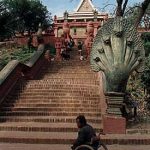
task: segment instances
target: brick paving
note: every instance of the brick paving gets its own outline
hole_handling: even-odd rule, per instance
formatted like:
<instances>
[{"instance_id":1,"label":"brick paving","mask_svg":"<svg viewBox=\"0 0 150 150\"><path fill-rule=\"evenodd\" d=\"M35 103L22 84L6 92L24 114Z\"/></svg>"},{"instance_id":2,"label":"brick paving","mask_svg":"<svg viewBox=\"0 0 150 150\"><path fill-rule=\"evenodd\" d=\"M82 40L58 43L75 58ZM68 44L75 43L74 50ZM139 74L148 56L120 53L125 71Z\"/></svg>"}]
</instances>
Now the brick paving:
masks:
<instances>
[{"instance_id":1,"label":"brick paving","mask_svg":"<svg viewBox=\"0 0 150 150\"><path fill-rule=\"evenodd\" d=\"M0 150L71 150L70 147L72 145L61 145L47 144L41 145L43 144L36 144L38 145L32 144L10 144L0 143ZM139 145L119 145L115 144L117 145L107 145L108 149L111 150L150 150L150 145L143 145L145 146Z\"/></svg>"}]
</instances>

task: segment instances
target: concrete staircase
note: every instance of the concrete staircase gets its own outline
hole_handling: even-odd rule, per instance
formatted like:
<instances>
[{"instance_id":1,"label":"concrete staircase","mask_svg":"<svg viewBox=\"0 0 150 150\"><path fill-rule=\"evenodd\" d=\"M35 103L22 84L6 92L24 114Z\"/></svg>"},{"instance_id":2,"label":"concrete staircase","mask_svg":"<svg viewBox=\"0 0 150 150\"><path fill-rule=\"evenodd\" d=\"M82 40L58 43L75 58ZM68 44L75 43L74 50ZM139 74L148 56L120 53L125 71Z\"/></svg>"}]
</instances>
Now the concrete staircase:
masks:
<instances>
[{"instance_id":1,"label":"concrete staircase","mask_svg":"<svg viewBox=\"0 0 150 150\"><path fill-rule=\"evenodd\" d=\"M18 84L15 90L6 98L1 107L0 116L0 142L12 143L49 144L71 144L77 136L77 128L75 122L75 118L80 114L84 114L88 121L95 129L98 133L102 130L101 121L101 115L100 104L101 96L99 86L100 82L97 74L90 70L90 65L88 61L79 61L78 56L68 61L58 62L52 62L41 68L41 73L37 80L21 81Z\"/></svg>"}]
</instances>

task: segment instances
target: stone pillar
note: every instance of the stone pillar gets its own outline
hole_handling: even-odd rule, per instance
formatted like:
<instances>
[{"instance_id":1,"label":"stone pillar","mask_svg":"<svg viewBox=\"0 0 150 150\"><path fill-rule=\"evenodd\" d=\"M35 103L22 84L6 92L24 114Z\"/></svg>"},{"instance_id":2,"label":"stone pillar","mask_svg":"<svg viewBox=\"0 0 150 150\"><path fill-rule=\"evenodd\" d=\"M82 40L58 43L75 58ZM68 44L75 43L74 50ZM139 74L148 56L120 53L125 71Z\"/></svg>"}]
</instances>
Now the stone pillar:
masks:
<instances>
[{"instance_id":1,"label":"stone pillar","mask_svg":"<svg viewBox=\"0 0 150 150\"><path fill-rule=\"evenodd\" d=\"M54 27L54 31L55 37L58 37L58 27Z\"/></svg>"},{"instance_id":2,"label":"stone pillar","mask_svg":"<svg viewBox=\"0 0 150 150\"><path fill-rule=\"evenodd\" d=\"M93 14L94 12L94 22L97 22L98 11L96 10L94 10Z\"/></svg>"},{"instance_id":3,"label":"stone pillar","mask_svg":"<svg viewBox=\"0 0 150 150\"><path fill-rule=\"evenodd\" d=\"M60 38L58 39L57 39L55 44L56 52L56 59L55 57L56 61L61 61L62 60L61 56L61 52L62 42Z\"/></svg>"},{"instance_id":4,"label":"stone pillar","mask_svg":"<svg viewBox=\"0 0 150 150\"><path fill-rule=\"evenodd\" d=\"M65 11L64 14L64 22L68 22L68 15L69 15L67 11Z\"/></svg>"},{"instance_id":5,"label":"stone pillar","mask_svg":"<svg viewBox=\"0 0 150 150\"><path fill-rule=\"evenodd\" d=\"M97 32L98 31L97 26L94 26L94 38L96 36Z\"/></svg>"},{"instance_id":6,"label":"stone pillar","mask_svg":"<svg viewBox=\"0 0 150 150\"><path fill-rule=\"evenodd\" d=\"M57 23L57 16L55 14L54 19L54 23Z\"/></svg>"},{"instance_id":7,"label":"stone pillar","mask_svg":"<svg viewBox=\"0 0 150 150\"><path fill-rule=\"evenodd\" d=\"M95 37L98 31L99 23L97 22L94 26L94 37Z\"/></svg>"},{"instance_id":8,"label":"stone pillar","mask_svg":"<svg viewBox=\"0 0 150 150\"><path fill-rule=\"evenodd\" d=\"M93 35L94 31L94 27L93 22L89 21L91 22L88 22L87 27L87 37L85 41L86 51L86 57L88 60L90 53L90 51L92 47L93 39L94 38Z\"/></svg>"},{"instance_id":9,"label":"stone pillar","mask_svg":"<svg viewBox=\"0 0 150 150\"><path fill-rule=\"evenodd\" d=\"M109 93L105 93L107 106L107 110L105 115L103 115L103 127L104 133L111 134L125 134L126 132L126 119L122 117L122 115L121 110L124 99L124 93L112 92L107 92Z\"/></svg>"},{"instance_id":10,"label":"stone pillar","mask_svg":"<svg viewBox=\"0 0 150 150\"><path fill-rule=\"evenodd\" d=\"M73 38L75 45L78 45L78 38L76 34L75 35L74 33Z\"/></svg>"},{"instance_id":11,"label":"stone pillar","mask_svg":"<svg viewBox=\"0 0 150 150\"><path fill-rule=\"evenodd\" d=\"M64 22L63 25L63 32L65 40L65 41L69 41L70 39L69 40L70 32L70 27L68 22Z\"/></svg>"},{"instance_id":12,"label":"stone pillar","mask_svg":"<svg viewBox=\"0 0 150 150\"><path fill-rule=\"evenodd\" d=\"M107 22L108 20L108 15L107 13L104 17L104 22Z\"/></svg>"},{"instance_id":13,"label":"stone pillar","mask_svg":"<svg viewBox=\"0 0 150 150\"><path fill-rule=\"evenodd\" d=\"M87 28L87 34L89 35L93 35L94 31L94 25L92 21L90 21L89 23L88 21Z\"/></svg>"},{"instance_id":14,"label":"stone pillar","mask_svg":"<svg viewBox=\"0 0 150 150\"><path fill-rule=\"evenodd\" d=\"M93 38L89 39L89 40L87 44L86 53L86 58L89 59L90 53L92 46L93 42Z\"/></svg>"}]
</instances>

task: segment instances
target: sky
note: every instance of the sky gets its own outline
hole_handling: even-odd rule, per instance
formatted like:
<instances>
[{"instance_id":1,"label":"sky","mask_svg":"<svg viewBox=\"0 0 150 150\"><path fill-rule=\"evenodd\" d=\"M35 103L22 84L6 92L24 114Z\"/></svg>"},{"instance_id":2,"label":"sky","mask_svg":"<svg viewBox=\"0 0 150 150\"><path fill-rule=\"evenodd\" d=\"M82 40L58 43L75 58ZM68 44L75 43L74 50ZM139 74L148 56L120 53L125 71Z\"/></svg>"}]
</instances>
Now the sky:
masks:
<instances>
[{"instance_id":1,"label":"sky","mask_svg":"<svg viewBox=\"0 0 150 150\"><path fill-rule=\"evenodd\" d=\"M41 0L44 5L48 7L47 8L52 14L53 17L55 15L59 16L63 16L63 13L67 10L69 12L73 12L77 7L81 0ZM92 0L95 7L101 11L104 11L109 13L110 12L113 10L114 10L116 0ZM132 5L139 2L141 2L144 0L129 0L129 1L128 5ZM106 4L112 4L110 5L103 10L104 6L106 6Z\"/></svg>"}]
</instances>

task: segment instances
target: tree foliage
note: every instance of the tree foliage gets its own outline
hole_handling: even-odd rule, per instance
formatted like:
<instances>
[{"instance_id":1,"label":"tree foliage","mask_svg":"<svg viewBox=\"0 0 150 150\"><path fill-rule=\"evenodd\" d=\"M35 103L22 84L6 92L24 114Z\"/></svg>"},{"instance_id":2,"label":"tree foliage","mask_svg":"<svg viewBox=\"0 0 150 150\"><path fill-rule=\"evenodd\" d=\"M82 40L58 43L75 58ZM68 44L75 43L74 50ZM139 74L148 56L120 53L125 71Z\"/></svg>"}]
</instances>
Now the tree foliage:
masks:
<instances>
[{"instance_id":1,"label":"tree foliage","mask_svg":"<svg viewBox=\"0 0 150 150\"><path fill-rule=\"evenodd\" d=\"M150 54L146 59L145 69L141 77L144 88L146 89L148 93L146 94L150 94Z\"/></svg>"},{"instance_id":2,"label":"tree foliage","mask_svg":"<svg viewBox=\"0 0 150 150\"><path fill-rule=\"evenodd\" d=\"M150 54L150 33L148 32L144 33L141 35L144 45L145 51L145 55L147 58Z\"/></svg>"},{"instance_id":3,"label":"tree foliage","mask_svg":"<svg viewBox=\"0 0 150 150\"><path fill-rule=\"evenodd\" d=\"M10 12L8 12L3 2L1 0L0 3L0 41L1 41L10 36L13 32L13 28L11 22L12 19L11 16Z\"/></svg>"},{"instance_id":4,"label":"tree foliage","mask_svg":"<svg viewBox=\"0 0 150 150\"><path fill-rule=\"evenodd\" d=\"M146 109L150 110L150 33L143 33L142 36L143 41L145 50L145 67L143 72L141 73L133 72L133 74L131 74L129 79L128 82L127 91L128 91L133 94L132 95L134 99L138 100L139 103L142 109L141 110L143 109L148 110Z\"/></svg>"},{"instance_id":5,"label":"tree foliage","mask_svg":"<svg viewBox=\"0 0 150 150\"><path fill-rule=\"evenodd\" d=\"M125 14L126 17L129 18L132 23L135 24L135 22L139 13L140 5L142 4L139 3L137 4L136 4L133 6L128 7ZM147 8L145 13L143 17L142 16L140 23L139 21L139 26L142 27L144 27L146 29L150 29L150 3L148 7L149 8Z\"/></svg>"},{"instance_id":6,"label":"tree foliage","mask_svg":"<svg viewBox=\"0 0 150 150\"><path fill-rule=\"evenodd\" d=\"M0 23L2 24L1 27L2 29L0 30L1 34L3 30L5 34L6 33L7 29L9 33L13 33L8 30L11 29L16 32L23 33L27 30L29 34L32 30L33 32L37 31L39 23L41 23L44 27L48 27L51 22L51 16L46 7L46 6L43 5L40 0L1 0L0 3L3 5L0 5L1 6L0 9L1 10L1 8L5 8L6 9L2 10L4 13L0 13L1 17L1 19ZM6 28L4 31L3 28ZM11 27L9 26L10 24L11 26Z\"/></svg>"},{"instance_id":7,"label":"tree foliage","mask_svg":"<svg viewBox=\"0 0 150 150\"><path fill-rule=\"evenodd\" d=\"M150 0L143 0L142 4L141 2L140 4L137 8L137 13L134 19L134 23L135 27L139 27L138 26L142 19L144 15L145 15L145 18L147 21L149 17L150 16L146 16L145 13L147 13L146 12L148 8L149 6L150 8ZM116 16L123 16L125 15L125 11L128 3L128 0L116 0L117 4L116 12Z\"/></svg>"}]
</instances>

